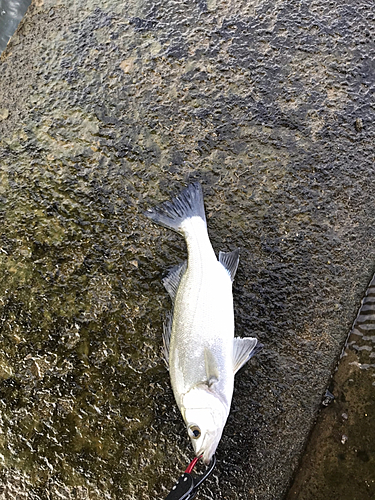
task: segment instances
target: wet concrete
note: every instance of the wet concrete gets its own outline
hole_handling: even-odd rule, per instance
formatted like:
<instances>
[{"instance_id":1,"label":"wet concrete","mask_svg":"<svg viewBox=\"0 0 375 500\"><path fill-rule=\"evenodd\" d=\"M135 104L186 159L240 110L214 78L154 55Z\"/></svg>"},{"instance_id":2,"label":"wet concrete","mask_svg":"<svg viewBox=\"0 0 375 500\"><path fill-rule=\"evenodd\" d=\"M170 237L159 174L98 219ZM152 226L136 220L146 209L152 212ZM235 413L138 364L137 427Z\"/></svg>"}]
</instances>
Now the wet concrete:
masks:
<instances>
[{"instance_id":1,"label":"wet concrete","mask_svg":"<svg viewBox=\"0 0 375 500\"><path fill-rule=\"evenodd\" d=\"M286 500L324 500L328 498L335 500L372 500L375 496L375 360L375 276L368 289L357 318L351 331L346 349L330 384L332 398L327 399L326 403L331 402L321 412L311 435L299 470Z\"/></svg>"},{"instance_id":2,"label":"wet concrete","mask_svg":"<svg viewBox=\"0 0 375 500\"><path fill-rule=\"evenodd\" d=\"M143 219L142 210L169 197L189 181L200 180L204 190L211 238L216 251L241 247L241 260L233 289L238 335L257 334L266 348L237 377L232 411L219 448L217 470L198 498L265 500L283 498L362 296L374 268L374 155L373 151L374 29L372 2L280 2L268 1L128 3L110 2L35 2L0 60L0 122L1 310L2 498L162 498L192 454L161 357L162 315L171 307L160 280L166 269L186 257L183 240Z\"/></svg>"}]
</instances>

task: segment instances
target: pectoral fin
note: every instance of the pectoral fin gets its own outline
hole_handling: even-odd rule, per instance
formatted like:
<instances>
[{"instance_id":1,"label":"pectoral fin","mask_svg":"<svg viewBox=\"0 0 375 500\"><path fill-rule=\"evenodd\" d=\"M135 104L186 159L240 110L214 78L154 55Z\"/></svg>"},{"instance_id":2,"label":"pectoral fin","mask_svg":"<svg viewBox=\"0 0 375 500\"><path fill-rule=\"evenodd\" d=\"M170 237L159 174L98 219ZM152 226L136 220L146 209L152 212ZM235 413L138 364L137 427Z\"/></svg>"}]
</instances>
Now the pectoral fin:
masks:
<instances>
[{"instance_id":1,"label":"pectoral fin","mask_svg":"<svg viewBox=\"0 0 375 500\"><path fill-rule=\"evenodd\" d=\"M214 383L218 381L219 377L219 373L217 361L214 355L209 349L205 349L204 356L205 354L205 364L207 379L205 382L210 388Z\"/></svg>"},{"instance_id":2,"label":"pectoral fin","mask_svg":"<svg viewBox=\"0 0 375 500\"><path fill-rule=\"evenodd\" d=\"M249 337L245 338L240 338L236 337L238 338L234 338L233 351L233 368L234 374L255 354L264 346L259 343L257 339Z\"/></svg>"}]
</instances>

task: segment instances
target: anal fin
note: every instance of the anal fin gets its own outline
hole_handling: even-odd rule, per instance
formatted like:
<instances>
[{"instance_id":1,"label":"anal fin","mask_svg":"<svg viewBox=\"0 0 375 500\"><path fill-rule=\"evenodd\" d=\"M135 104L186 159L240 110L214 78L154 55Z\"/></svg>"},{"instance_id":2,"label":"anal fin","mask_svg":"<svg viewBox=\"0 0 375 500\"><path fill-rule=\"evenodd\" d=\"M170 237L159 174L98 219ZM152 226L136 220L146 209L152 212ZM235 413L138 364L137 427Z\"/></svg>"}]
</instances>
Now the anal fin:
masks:
<instances>
[{"instance_id":1,"label":"anal fin","mask_svg":"<svg viewBox=\"0 0 375 500\"><path fill-rule=\"evenodd\" d=\"M172 326L172 321L173 319L171 311L167 316L166 319L163 324L163 355L168 371L169 369L169 351L170 341Z\"/></svg>"},{"instance_id":2,"label":"anal fin","mask_svg":"<svg viewBox=\"0 0 375 500\"><path fill-rule=\"evenodd\" d=\"M184 273L187 268L187 261L185 261L173 267L165 278L163 278L162 282L165 288L169 294L173 303L174 303L178 288L182 277Z\"/></svg>"}]
</instances>

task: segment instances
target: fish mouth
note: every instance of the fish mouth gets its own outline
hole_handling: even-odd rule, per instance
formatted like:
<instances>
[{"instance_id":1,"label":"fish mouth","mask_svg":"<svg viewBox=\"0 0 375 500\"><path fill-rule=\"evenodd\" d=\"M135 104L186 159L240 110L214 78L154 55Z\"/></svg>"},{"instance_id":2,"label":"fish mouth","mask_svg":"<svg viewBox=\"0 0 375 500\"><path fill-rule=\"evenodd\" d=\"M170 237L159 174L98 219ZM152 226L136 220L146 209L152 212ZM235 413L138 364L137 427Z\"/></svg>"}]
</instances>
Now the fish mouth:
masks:
<instances>
[{"instance_id":1,"label":"fish mouth","mask_svg":"<svg viewBox=\"0 0 375 500\"><path fill-rule=\"evenodd\" d=\"M205 465L209 465L216 450L217 445L216 444L214 440L212 435L208 434L209 435L206 435L198 452L196 452L196 456L201 458Z\"/></svg>"}]
</instances>

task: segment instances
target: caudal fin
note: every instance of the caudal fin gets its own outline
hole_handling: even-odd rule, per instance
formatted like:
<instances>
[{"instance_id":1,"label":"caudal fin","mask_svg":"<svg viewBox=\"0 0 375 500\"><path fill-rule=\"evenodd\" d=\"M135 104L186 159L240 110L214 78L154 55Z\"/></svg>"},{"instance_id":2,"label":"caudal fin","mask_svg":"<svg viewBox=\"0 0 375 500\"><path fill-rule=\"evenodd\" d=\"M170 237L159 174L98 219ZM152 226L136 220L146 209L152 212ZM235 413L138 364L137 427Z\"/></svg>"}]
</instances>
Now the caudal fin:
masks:
<instances>
[{"instance_id":1,"label":"caudal fin","mask_svg":"<svg viewBox=\"0 0 375 500\"><path fill-rule=\"evenodd\" d=\"M206 222L204 207L202 188L199 182L191 184L170 201L165 202L159 206L147 210L144 214L156 223L181 233L180 227L183 221L189 218L196 216L201 217Z\"/></svg>"}]
</instances>

